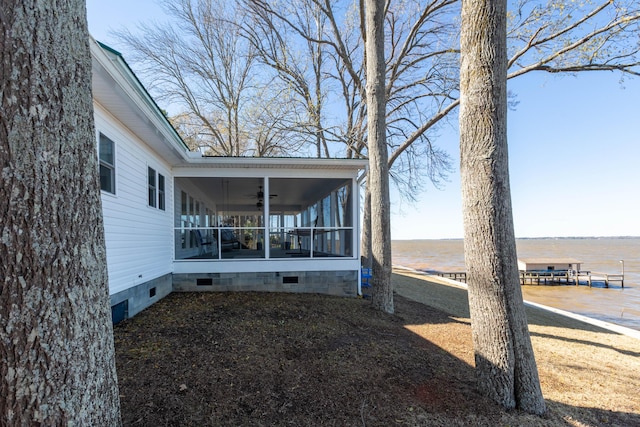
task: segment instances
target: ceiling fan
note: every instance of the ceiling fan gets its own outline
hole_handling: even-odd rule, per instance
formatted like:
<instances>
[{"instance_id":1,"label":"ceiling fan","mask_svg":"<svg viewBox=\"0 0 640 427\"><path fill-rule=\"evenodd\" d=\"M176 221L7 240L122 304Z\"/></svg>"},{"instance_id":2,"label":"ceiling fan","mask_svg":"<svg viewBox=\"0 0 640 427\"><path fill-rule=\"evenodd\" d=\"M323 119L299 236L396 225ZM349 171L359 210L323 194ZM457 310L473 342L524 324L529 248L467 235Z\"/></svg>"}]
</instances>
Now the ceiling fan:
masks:
<instances>
[{"instance_id":1,"label":"ceiling fan","mask_svg":"<svg viewBox=\"0 0 640 427\"><path fill-rule=\"evenodd\" d=\"M248 197L252 197L255 198L259 200L264 200L265 196L263 189L263 186L259 186L259 189L255 195L251 195ZM269 194L269 198L271 199L278 196L277 194Z\"/></svg>"},{"instance_id":2,"label":"ceiling fan","mask_svg":"<svg viewBox=\"0 0 640 427\"><path fill-rule=\"evenodd\" d=\"M254 197L258 200L256 204L257 208L260 209L264 206L264 194L263 187L259 185L259 189L255 196L251 196ZM271 199L278 196L276 195L278 194L269 194L269 199Z\"/></svg>"}]
</instances>

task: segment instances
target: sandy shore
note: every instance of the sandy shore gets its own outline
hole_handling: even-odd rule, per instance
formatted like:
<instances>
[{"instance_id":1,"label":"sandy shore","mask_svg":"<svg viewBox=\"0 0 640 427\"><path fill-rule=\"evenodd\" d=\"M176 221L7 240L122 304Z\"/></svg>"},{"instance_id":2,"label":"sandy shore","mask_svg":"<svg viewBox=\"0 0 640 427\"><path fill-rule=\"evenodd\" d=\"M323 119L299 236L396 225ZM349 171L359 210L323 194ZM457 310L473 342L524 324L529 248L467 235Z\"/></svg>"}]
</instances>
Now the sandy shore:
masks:
<instances>
[{"instance_id":1,"label":"sandy shore","mask_svg":"<svg viewBox=\"0 0 640 427\"><path fill-rule=\"evenodd\" d=\"M422 279L430 283L427 285L421 284L416 288L415 284L400 282L396 287L396 291L401 295L440 309L444 311L464 317L469 316L466 292L466 284L401 267L394 268L394 273ZM549 323L554 322L560 325L571 325L576 321L624 335L640 340L640 331L574 313L527 300L527 296L523 289L526 304L528 308L527 313L529 322L534 324L538 322ZM431 298L421 291L423 286L429 286ZM453 289L463 289L463 294L456 293Z\"/></svg>"},{"instance_id":2,"label":"sandy shore","mask_svg":"<svg viewBox=\"0 0 640 427\"><path fill-rule=\"evenodd\" d=\"M625 335L554 312L528 305L527 315L544 394L548 402L585 407L630 414L633 420L640 422L640 394L640 339ZM458 321L469 322L469 313L466 289L447 280L396 269L393 278L396 292L400 295L446 312ZM471 349L460 349L458 357L473 365L473 354ZM599 396L595 400L591 396Z\"/></svg>"}]
</instances>

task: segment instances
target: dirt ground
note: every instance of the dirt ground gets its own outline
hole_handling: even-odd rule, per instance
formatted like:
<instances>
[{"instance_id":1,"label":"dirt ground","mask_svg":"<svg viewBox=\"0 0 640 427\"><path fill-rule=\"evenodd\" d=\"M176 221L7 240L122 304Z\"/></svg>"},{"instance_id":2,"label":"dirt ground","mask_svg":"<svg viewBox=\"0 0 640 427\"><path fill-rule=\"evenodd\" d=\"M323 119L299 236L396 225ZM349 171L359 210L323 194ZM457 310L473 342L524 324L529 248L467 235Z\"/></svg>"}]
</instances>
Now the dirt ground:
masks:
<instances>
[{"instance_id":1,"label":"dirt ground","mask_svg":"<svg viewBox=\"0 0 640 427\"><path fill-rule=\"evenodd\" d=\"M513 411L505 411L476 392L469 318L464 316L464 292L409 276L393 275L398 291L394 316L372 310L369 300L302 294L246 293L174 293L135 317L118 324L114 330L123 421L126 426L462 426L629 426L640 425L640 342L577 322L569 323L544 315L530 324L542 385L549 410L544 418ZM431 296L420 302L399 295L413 293Z\"/></svg>"}]
</instances>

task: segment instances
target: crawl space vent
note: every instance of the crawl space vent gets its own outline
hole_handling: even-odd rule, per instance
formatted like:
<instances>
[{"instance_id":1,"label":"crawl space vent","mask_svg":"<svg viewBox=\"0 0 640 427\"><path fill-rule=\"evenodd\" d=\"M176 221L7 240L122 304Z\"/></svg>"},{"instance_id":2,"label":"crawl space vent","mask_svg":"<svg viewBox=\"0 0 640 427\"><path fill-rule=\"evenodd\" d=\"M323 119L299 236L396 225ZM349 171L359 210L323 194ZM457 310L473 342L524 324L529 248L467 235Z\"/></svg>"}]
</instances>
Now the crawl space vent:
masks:
<instances>
[{"instance_id":1,"label":"crawl space vent","mask_svg":"<svg viewBox=\"0 0 640 427\"><path fill-rule=\"evenodd\" d=\"M196 285L199 286L212 286L212 278L200 278L196 279Z\"/></svg>"}]
</instances>

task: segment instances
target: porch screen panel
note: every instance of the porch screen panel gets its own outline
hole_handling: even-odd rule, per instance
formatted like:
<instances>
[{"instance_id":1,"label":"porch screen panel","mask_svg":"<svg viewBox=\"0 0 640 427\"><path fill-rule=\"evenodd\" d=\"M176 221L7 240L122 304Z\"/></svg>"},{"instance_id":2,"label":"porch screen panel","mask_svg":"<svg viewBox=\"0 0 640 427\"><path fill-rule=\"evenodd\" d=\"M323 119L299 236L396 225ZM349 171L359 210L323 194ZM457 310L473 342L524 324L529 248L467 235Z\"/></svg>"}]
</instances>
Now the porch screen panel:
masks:
<instances>
[{"instance_id":1,"label":"porch screen panel","mask_svg":"<svg viewBox=\"0 0 640 427\"><path fill-rule=\"evenodd\" d=\"M271 178L269 182L271 191L285 195L281 199L279 195L270 201L269 239L272 258L301 258L350 257L354 255L352 236L353 238L352 194L352 180L335 178L305 178L301 179Z\"/></svg>"}]
</instances>

